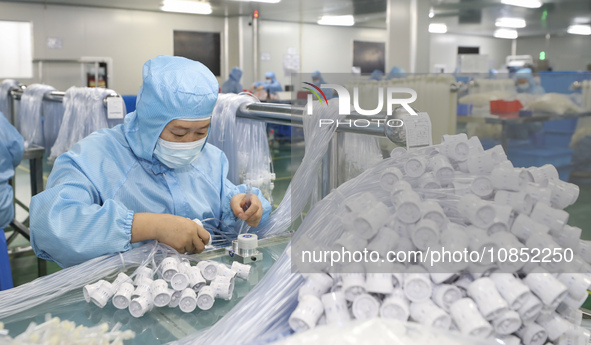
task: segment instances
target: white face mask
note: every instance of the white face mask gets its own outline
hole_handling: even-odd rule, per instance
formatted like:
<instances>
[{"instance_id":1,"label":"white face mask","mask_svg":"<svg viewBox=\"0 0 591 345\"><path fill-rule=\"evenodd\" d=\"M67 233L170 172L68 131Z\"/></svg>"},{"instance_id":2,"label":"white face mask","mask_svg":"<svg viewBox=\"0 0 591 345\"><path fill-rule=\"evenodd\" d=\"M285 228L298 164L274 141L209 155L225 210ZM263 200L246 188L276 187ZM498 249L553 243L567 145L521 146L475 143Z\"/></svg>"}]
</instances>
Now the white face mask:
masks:
<instances>
[{"instance_id":1,"label":"white face mask","mask_svg":"<svg viewBox=\"0 0 591 345\"><path fill-rule=\"evenodd\" d=\"M530 85L529 83L522 83L517 85L518 89L524 91L522 90L526 90L529 89Z\"/></svg>"},{"instance_id":2,"label":"white face mask","mask_svg":"<svg viewBox=\"0 0 591 345\"><path fill-rule=\"evenodd\" d=\"M191 142L171 142L159 138L155 148L154 153L158 160L170 168L174 169L191 164L201 153L206 141L207 137L206 137L199 140Z\"/></svg>"}]
</instances>

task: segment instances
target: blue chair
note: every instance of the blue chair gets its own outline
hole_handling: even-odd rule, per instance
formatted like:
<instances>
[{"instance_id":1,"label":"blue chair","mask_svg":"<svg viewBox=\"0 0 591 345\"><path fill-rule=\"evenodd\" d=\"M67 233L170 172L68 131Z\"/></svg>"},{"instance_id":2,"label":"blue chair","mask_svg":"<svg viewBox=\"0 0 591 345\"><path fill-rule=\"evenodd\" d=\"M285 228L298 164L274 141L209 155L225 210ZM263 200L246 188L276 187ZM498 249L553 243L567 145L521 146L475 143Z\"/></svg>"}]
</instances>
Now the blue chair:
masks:
<instances>
[{"instance_id":1,"label":"blue chair","mask_svg":"<svg viewBox=\"0 0 591 345\"><path fill-rule=\"evenodd\" d=\"M3 229L0 229L0 291L9 289L13 287L13 284L9 259L7 245L6 240Z\"/></svg>"}]
</instances>

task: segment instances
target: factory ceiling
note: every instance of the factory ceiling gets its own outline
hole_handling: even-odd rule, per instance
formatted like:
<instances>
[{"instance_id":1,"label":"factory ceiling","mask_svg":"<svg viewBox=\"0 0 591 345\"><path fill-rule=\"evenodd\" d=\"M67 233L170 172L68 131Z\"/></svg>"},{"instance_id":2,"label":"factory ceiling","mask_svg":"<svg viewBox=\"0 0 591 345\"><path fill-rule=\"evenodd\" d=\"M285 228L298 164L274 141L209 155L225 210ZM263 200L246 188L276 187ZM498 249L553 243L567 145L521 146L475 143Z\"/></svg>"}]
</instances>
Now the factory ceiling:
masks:
<instances>
[{"instance_id":1,"label":"factory ceiling","mask_svg":"<svg viewBox=\"0 0 591 345\"><path fill-rule=\"evenodd\" d=\"M428 1L431 8L431 23L446 23L449 33L492 36L497 18L502 17L524 18L527 24L525 28L518 29L520 37L527 36L543 36L547 34L564 34L570 24L591 24L591 0L541 0L542 6L535 9L506 5L499 0L416 0L420 1ZM282 0L277 3L264 3L252 1L224 0L209 0L213 11L211 15L220 17L251 16L255 10L259 10L260 19L292 22L315 23L322 15L354 15L356 27L386 28L386 18L387 0ZM2 2L37 3L51 5L83 6L153 11L159 11L163 0L0 0Z\"/></svg>"}]
</instances>

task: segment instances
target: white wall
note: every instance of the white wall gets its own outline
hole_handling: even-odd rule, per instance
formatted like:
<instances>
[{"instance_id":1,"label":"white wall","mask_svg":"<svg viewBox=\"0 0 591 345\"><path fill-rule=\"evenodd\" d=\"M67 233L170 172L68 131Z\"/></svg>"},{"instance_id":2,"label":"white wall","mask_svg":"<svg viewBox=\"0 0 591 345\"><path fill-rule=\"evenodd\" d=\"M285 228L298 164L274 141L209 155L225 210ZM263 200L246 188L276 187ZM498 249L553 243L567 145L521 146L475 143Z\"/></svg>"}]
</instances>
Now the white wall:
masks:
<instances>
[{"instance_id":1,"label":"white wall","mask_svg":"<svg viewBox=\"0 0 591 345\"><path fill-rule=\"evenodd\" d=\"M310 24L289 23L270 21L259 21L259 53L270 53L271 60L267 61L260 61L259 69L260 73L258 81L264 79L265 72L274 71L280 82L285 85L290 83L290 77L283 74L283 55L287 53L289 48L295 48L300 57L300 72L305 73L310 73L316 70L326 73L350 73L353 60L353 40L381 42L386 42L386 30L382 29L325 26Z\"/></svg>"},{"instance_id":2,"label":"white wall","mask_svg":"<svg viewBox=\"0 0 591 345\"><path fill-rule=\"evenodd\" d=\"M567 34L563 36L552 36L547 43L545 37L519 38L517 41L517 55L531 55L535 58L539 57L539 52L546 51L546 57L555 71L563 71L586 70L587 64L591 64L591 36L584 36Z\"/></svg>"},{"instance_id":3,"label":"white wall","mask_svg":"<svg viewBox=\"0 0 591 345\"><path fill-rule=\"evenodd\" d=\"M35 59L77 59L83 56L112 57L114 77L108 86L122 94L137 94L142 81L142 66L149 59L161 54L173 55L173 30L205 31L222 33L222 56L224 56L223 41L224 19L217 17L127 10L33 4L24 4L0 2L0 20L32 21L33 25L34 44L33 55ZM44 67L44 81L60 90L64 90L74 83L80 86L80 66L75 64L53 64ZM60 37L64 43L62 49L48 49L46 42L48 37ZM226 68L222 62L222 76L227 75ZM24 83L39 82L35 80L19 80Z\"/></svg>"},{"instance_id":4,"label":"white wall","mask_svg":"<svg viewBox=\"0 0 591 345\"><path fill-rule=\"evenodd\" d=\"M430 67L431 71L434 64L446 64L445 72L450 73L454 72L457 62L457 50L458 46L467 46L480 47L480 54L487 54L491 63L490 67L496 69L505 63L505 57L511 54L511 40L501 39L489 37L448 34L431 34Z\"/></svg>"}]
</instances>

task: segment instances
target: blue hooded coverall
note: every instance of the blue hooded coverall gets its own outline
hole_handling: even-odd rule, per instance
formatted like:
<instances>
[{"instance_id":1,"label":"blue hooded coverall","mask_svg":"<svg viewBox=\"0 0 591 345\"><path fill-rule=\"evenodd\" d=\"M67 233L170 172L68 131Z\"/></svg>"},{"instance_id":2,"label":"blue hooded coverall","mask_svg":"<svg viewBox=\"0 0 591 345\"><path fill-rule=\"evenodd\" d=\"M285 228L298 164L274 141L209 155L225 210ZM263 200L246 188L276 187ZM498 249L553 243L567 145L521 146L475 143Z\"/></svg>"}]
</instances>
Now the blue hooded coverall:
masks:
<instances>
[{"instance_id":1,"label":"blue hooded coverall","mask_svg":"<svg viewBox=\"0 0 591 345\"><path fill-rule=\"evenodd\" d=\"M320 88L322 84L327 84L319 71L316 71L311 74L312 79L312 83L316 86ZM331 88L321 88L322 91L325 95L327 99L330 99L335 97L335 93L337 93Z\"/></svg>"},{"instance_id":2,"label":"blue hooded coverall","mask_svg":"<svg viewBox=\"0 0 591 345\"><path fill-rule=\"evenodd\" d=\"M376 69L371 74L369 78L369 80L372 80L381 81L383 77L384 73L380 70Z\"/></svg>"},{"instance_id":3,"label":"blue hooded coverall","mask_svg":"<svg viewBox=\"0 0 591 345\"><path fill-rule=\"evenodd\" d=\"M536 94L538 95L546 93L544 89L534 81L532 71L530 68L522 68L515 73L514 78L516 81L516 89L518 93L523 93ZM530 86L526 89L520 89L517 85L517 79L526 79Z\"/></svg>"},{"instance_id":4,"label":"blue hooded coverall","mask_svg":"<svg viewBox=\"0 0 591 345\"><path fill-rule=\"evenodd\" d=\"M12 125L8 121L0 111L0 230L8 226L14 217L13 190L10 184L8 183L10 179L14 177L14 169L19 165L24 153L24 139Z\"/></svg>"},{"instance_id":5,"label":"blue hooded coverall","mask_svg":"<svg viewBox=\"0 0 591 345\"><path fill-rule=\"evenodd\" d=\"M388 80L394 79L397 78L404 78L407 76L406 72L403 68L395 66L393 66L386 78Z\"/></svg>"},{"instance_id":6,"label":"blue hooded coverall","mask_svg":"<svg viewBox=\"0 0 591 345\"><path fill-rule=\"evenodd\" d=\"M275 94L275 93L283 91L283 88L280 83L277 79L274 73L275 72L270 71L265 74L265 78L271 79L271 83L267 81L263 84L265 89L269 94Z\"/></svg>"},{"instance_id":7,"label":"blue hooded coverall","mask_svg":"<svg viewBox=\"0 0 591 345\"><path fill-rule=\"evenodd\" d=\"M188 166L172 169L161 163L154 154L157 141L165 126L174 119L199 119L211 116L218 96L218 84L213 74L201 63L180 57L160 56L146 62L143 68L143 84L138 94L136 111L127 114L123 125L97 131L74 145L71 150L58 157L48 181L46 190L33 198L31 204L31 243L38 257L57 262L62 267L71 266L99 256L126 251L143 243L130 243L132 223L135 211L177 215L193 219L218 218L233 228L238 221L230 206L230 199L236 194L246 192L246 185L235 186L227 179L228 161L223 152L210 144L205 145L200 156ZM258 189L252 188L264 207L261 224L268 218L271 208Z\"/></svg>"},{"instance_id":8,"label":"blue hooded coverall","mask_svg":"<svg viewBox=\"0 0 591 345\"><path fill-rule=\"evenodd\" d=\"M240 81L242 74L241 68L235 67L230 71L229 79L225 81L222 85L221 89L221 93L233 93L237 94L243 92L242 83L241 85Z\"/></svg>"},{"instance_id":9,"label":"blue hooded coverall","mask_svg":"<svg viewBox=\"0 0 591 345\"><path fill-rule=\"evenodd\" d=\"M530 68L522 68L515 73L514 77L516 84L516 89L517 93L526 93L538 95L544 94L545 90L534 81L532 71ZM523 140L528 138L530 134L538 132L544 127L542 121L537 123L509 124L507 126L507 134L509 138ZM529 84L528 89L520 89L517 85L517 79L527 79Z\"/></svg>"}]
</instances>

